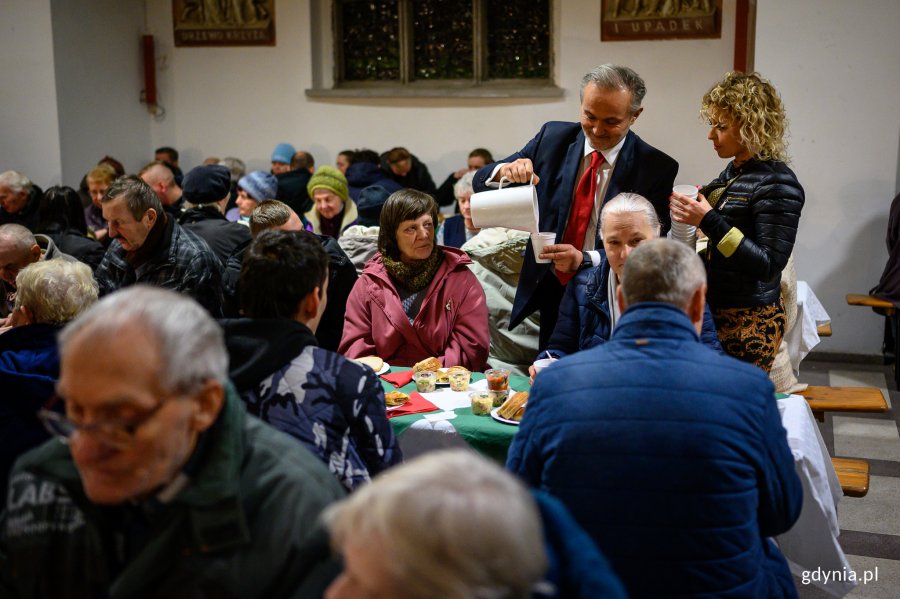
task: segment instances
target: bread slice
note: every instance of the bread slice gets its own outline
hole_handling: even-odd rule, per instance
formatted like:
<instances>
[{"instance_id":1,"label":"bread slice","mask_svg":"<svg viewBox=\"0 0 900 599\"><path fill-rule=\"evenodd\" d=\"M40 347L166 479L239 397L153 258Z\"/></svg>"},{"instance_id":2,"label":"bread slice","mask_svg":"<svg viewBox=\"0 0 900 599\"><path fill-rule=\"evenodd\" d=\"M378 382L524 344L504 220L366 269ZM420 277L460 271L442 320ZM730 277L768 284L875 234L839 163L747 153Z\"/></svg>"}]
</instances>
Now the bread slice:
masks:
<instances>
[{"instance_id":1,"label":"bread slice","mask_svg":"<svg viewBox=\"0 0 900 599\"><path fill-rule=\"evenodd\" d=\"M413 368L414 373L425 371L432 371L437 372L442 366L440 362L436 357L430 357L426 359L415 364Z\"/></svg>"},{"instance_id":2,"label":"bread slice","mask_svg":"<svg viewBox=\"0 0 900 599\"><path fill-rule=\"evenodd\" d=\"M527 402L529 396L529 392L515 392L498 408L497 414L503 418L508 420L521 421L524 415Z\"/></svg>"},{"instance_id":3,"label":"bread slice","mask_svg":"<svg viewBox=\"0 0 900 599\"><path fill-rule=\"evenodd\" d=\"M380 357L374 356L367 356L363 357L357 358L354 361L369 367L376 373L380 371L383 368L384 362Z\"/></svg>"},{"instance_id":4,"label":"bread slice","mask_svg":"<svg viewBox=\"0 0 900 599\"><path fill-rule=\"evenodd\" d=\"M401 405L409 401L409 395L405 393L398 391L392 391L385 394L385 398L387 406L396 406Z\"/></svg>"}]
</instances>

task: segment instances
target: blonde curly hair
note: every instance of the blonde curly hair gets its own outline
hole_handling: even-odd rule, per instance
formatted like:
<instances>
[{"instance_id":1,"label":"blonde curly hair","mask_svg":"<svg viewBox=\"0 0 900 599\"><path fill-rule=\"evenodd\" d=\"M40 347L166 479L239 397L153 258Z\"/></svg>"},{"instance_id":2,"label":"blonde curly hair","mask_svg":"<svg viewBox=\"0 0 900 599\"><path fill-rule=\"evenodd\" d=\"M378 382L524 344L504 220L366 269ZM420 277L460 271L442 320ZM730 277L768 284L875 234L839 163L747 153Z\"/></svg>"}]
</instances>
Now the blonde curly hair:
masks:
<instances>
[{"instance_id":1,"label":"blonde curly hair","mask_svg":"<svg viewBox=\"0 0 900 599\"><path fill-rule=\"evenodd\" d=\"M718 123L730 125L737 120L742 144L748 149L753 157L762 160L772 160L787 161L786 148L784 137L787 126L787 121L780 96L772 84L756 73L729 72L702 97L701 117L711 124Z\"/></svg>"}]
</instances>

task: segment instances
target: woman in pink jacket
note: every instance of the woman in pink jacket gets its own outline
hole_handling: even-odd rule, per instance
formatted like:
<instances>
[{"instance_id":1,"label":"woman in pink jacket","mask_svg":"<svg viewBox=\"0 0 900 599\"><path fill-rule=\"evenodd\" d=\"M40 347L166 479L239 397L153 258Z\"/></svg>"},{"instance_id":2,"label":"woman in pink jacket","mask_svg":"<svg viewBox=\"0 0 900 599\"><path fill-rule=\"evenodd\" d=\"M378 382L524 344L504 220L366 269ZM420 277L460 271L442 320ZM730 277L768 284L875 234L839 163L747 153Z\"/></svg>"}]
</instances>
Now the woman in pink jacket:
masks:
<instances>
[{"instance_id":1,"label":"woman in pink jacket","mask_svg":"<svg viewBox=\"0 0 900 599\"><path fill-rule=\"evenodd\" d=\"M463 251L435 245L435 226L439 209L431 196L411 189L403 189L391 195L382 209L378 242L379 251L366 265L348 298L343 336L338 352L350 358L377 355L393 366L410 366L431 356L437 357L445 367L459 365L478 372L485 368L489 345L489 334L485 293L467 265L472 263Z\"/></svg>"}]
</instances>

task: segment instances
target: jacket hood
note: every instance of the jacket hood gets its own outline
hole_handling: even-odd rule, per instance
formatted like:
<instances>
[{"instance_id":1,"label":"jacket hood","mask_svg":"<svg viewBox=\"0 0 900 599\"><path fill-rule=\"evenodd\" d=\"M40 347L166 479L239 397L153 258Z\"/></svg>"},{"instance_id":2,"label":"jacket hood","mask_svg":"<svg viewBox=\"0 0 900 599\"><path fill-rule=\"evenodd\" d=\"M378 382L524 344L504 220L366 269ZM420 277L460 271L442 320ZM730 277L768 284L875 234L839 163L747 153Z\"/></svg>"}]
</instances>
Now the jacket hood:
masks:
<instances>
[{"instance_id":1,"label":"jacket hood","mask_svg":"<svg viewBox=\"0 0 900 599\"><path fill-rule=\"evenodd\" d=\"M503 276L515 276L520 273L524 258L524 252L529 241L529 236L525 232L497 227L482 229L475 237L464 243L461 249L467 253L472 261L491 271Z\"/></svg>"},{"instance_id":2,"label":"jacket hood","mask_svg":"<svg viewBox=\"0 0 900 599\"><path fill-rule=\"evenodd\" d=\"M358 225L353 225L344 230L341 241L342 247L344 242L348 237L373 239L377 240L380 228L379 226L367 226L356 224Z\"/></svg>"},{"instance_id":3,"label":"jacket hood","mask_svg":"<svg viewBox=\"0 0 900 599\"><path fill-rule=\"evenodd\" d=\"M229 375L240 393L248 390L292 360L308 345L317 345L316 338L310 329L302 324L285 319L259 319L241 318L218 321L224 330L226 346L229 354Z\"/></svg>"},{"instance_id":4,"label":"jacket hood","mask_svg":"<svg viewBox=\"0 0 900 599\"><path fill-rule=\"evenodd\" d=\"M376 183L387 177L384 171L376 164L362 162L350 165L345 173L348 185L362 188Z\"/></svg>"}]
</instances>

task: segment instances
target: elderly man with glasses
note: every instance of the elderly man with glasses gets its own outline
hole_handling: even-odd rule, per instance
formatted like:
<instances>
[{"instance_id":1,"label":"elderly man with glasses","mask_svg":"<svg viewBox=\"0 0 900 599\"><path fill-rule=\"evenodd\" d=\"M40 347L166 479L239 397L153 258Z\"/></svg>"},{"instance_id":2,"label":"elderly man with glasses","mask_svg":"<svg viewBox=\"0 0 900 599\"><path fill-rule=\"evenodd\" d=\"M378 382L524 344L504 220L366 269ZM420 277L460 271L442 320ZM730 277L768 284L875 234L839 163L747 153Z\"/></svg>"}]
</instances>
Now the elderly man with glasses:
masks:
<instances>
[{"instance_id":1,"label":"elderly man with glasses","mask_svg":"<svg viewBox=\"0 0 900 599\"><path fill-rule=\"evenodd\" d=\"M246 414L227 378L227 356L220 328L196 302L170 291L138 286L107 297L66 327L60 337L61 367L58 394L65 407L64 415L49 407L41 414L49 430L59 437L20 457L13 470L0 535L0 597L125 597L152 596L191 597L317 597L335 574L324 532L315 524L324 507L344 494L338 482L318 460L296 442Z\"/></svg>"}]
</instances>

